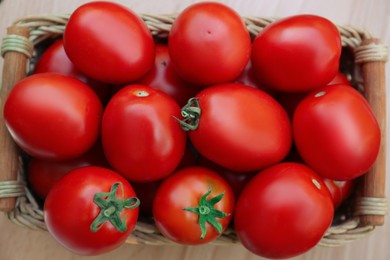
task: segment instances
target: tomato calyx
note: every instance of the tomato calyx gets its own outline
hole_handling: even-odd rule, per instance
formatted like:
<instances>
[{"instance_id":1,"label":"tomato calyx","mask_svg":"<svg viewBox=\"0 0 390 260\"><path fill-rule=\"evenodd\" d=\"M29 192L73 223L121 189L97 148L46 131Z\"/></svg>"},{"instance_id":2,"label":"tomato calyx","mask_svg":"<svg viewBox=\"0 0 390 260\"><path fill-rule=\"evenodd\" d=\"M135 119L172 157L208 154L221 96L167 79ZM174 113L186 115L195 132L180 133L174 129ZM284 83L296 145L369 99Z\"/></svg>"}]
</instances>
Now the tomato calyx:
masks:
<instances>
[{"instance_id":1,"label":"tomato calyx","mask_svg":"<svg viewBox=\"0 0 390 260\"><path fill-rule=\"evenodd\" d=\"M198 207L187 207L182 209L184 210L195 213L199 215L199 224L202 232L200 239L203 239L206 235L207 231L206 226L206 222L212 225L217 230L219 234L222 232L222 226L220 222L215 218L222 218L226 217L230 215L230 213L226 213L221 211L214 208L214 205L221 201L224 195L224 192L218 195L207 200L208 195L211 193L211 189L209 189L208 192L203 195L200 199Z\"/></svg>"},{"instance_id":2,"label":"tomato calyx","mask_svg":"<svg viewBox=\"0 0 390 260\"><path fill-rule=\"evenodd\" d=\"M110 192L99 192L94 195L94 202L99 206L101 210L99 214L91 224L90 229L92 232L96 232L108 221L120 232L126 232L127 228L125 220L127 216L121 219L120 213L125 209L133 209L139 206L140 202L138 198L134 197L129 198L121 199L116 196L117 191L119 186L121 186L122 194L123 197L123 184L120 182L112 184Z\"/></svg>"},{"instance_id":3,"label":"tomato calyx","mask_svg":"<svg viewBox=\"0 0 390 260\"><path fill-rule=\"evenodd\" d=\"M200 115L201 115L201 110L199 105L198 98L190 98L185 106L183 106L181 110L181 114L184 119L182 120L175 118L180 123L182 130L187 131L191 130L195 130L198 128Z\"/></svg>"}]
</instances>

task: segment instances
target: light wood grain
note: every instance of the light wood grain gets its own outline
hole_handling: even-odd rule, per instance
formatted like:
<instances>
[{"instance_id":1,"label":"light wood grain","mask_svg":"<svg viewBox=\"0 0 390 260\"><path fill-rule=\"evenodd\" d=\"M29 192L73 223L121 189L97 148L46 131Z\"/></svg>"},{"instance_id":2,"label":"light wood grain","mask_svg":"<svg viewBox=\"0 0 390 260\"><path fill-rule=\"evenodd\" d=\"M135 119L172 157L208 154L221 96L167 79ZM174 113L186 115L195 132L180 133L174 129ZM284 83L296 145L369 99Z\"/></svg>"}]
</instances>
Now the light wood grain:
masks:
<instances>
[{"instance_id":1,"label":"light wood grain","mask_svg":"<svg viewBox=\"0 0 390 260\"><path fill-rule=\"evenodd\" d=\"M174 246L139 246L125 245L111 253L97 257L81 257L74 255L59 245L50 236L47 232L33 231L11 224L4 215L0 215L0 260L29 259L123 259L145 260L154 259L164 260L181 259L223 260L238 259L247 260L262 259L250 253L240 245L225 246L221 247L208 245L192 247ZM366 28L390 46L390 1L384 0L369 1L365 0L319 0L315 1L309 0L227 0L222 1L235 9L241 14L247 16L266 16L281 17L301 13L310 13L324 16L339 24L349 24ZM345 246L335 248L317 247L305 254L293 259L300 260L328 260L332 259L343 260L351 259L362 260L374 259L379 260L385 260L390 259L390 220L386 218L384 227L377 228L373 234L368 237ZM81 4L89 1L73 0L40 0L36 1L22 0L4 0L0 5L0 39L6 34L6 27L17 18L31 15L49 13L68 13ZM152 13L159 14L176 13L192 3L197 2L193 0L143 0L115 1L126 5L139 13ZM386 183L386 196L390 198L390 182L388 177ZM385 72L387 80L390 78L390 67L388 63ZM389 161L389 153L384 160ZM390 93L388 84L385 90ZM389 151L388 140L385 145ZM1 58L0 67L4 66ZM387 112L387 123L389 117Z\"/></svg>"}]
</instances>

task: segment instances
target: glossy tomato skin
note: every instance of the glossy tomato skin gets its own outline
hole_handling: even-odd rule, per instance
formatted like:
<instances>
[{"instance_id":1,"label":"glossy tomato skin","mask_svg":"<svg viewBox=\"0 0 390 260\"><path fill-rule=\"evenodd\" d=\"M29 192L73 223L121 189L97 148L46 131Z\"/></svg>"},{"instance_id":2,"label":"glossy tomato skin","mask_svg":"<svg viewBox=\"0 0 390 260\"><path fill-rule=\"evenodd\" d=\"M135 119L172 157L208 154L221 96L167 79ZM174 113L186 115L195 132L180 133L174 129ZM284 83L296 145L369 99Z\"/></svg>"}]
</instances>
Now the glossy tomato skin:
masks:
<instances>
[{"instance_id":1,"label":"glossy tomato skin","mask_svg":"<svg viewBox=\"0 0 390 260\"><path fill-rule=\"evenodd\" d=\"M173 97L180 106L184 106L191 97L195 96L199 89L198 87L194 86L180 78L174 69L170 58L167 45L163 44L156 44L156 51L155 66L144 75L143 77L136 81L135 83L149 86L162 91Z\"/></svg>"},{"instance_id":2,"label":"glossy tomato skin","mask_svg":"<svg viewBox=\"0 0 390 260\"><path fill-rule=\"evenodd\" d=\"M129 9L119 4L107 2L92 2L83 5L76 9L70 17L64 32L64 44L65 50L70 59L77 68L82 72L92 78L103 82L117 84L129 83L145 74L153 65L155 52L153 38L145 23L133 12Z\"/></svg>"},{"instance_id":3,"label":"glossy tomato skin","mask_svg":"<svg viewBox=\"0 0 390 260\"><path fill-rule=\"evenodd\" d=\"M280 161L287 155L291 147L292 139L292 134L291 125L287 114L280 104L275 101L271 96L260 90L240 84L222 84L206 88L196 95L201 111L198 129L188 132L189 137L196 150L208 159L232 171L242 172L255 171Z\"/></svg>"},{"instance_id":4,"label":"glossy tomato skin","mask_svg":"<svg viewBox=\"0 0 390 260\"><path fill-rule=\"evenodd\" d=\"M170 176L162 182L157 191L153 204L153 213L156 225L162 234L169 239L180 244L195 245L207 243L217 238L219 234L215 228L208 224L206 226L207 230L206 235L203 239L200 239L201 233L201 229L198 222L200 217L195 213L183 210L185 208L198 206L200 198L211 189L211 192L208 198L214 197L224 193L222 200L215 204L215 208L225 213L231 214L223 218L215 218L221 224L224 231L227 227L231 220L234 208L235 199L232 191L229 185L223 178L213 171L206 168L193 166L181 169Z\"/></svg>"},{"instance_id":5,"label":"glossy tomato skin","mask_svg":"<svg viewBox=\"0 0 390 260\"><path fill-rule=\"evenodd\" d=\"M220 3L203 2L194 4L182 11L173 24L169 34L168 45L173 65L180 76L187 81L196 85L205 86L232 81L240 74L245 67L250 57L251 43L249 34L241 17L233 10L227 6Z\"/></svg>"},{"instance_id":6,"label":"glossy tomato skin","mask_svg":"<svg viewBox=\"0 0 390 260\"><path fill-rule=\"evenodd\" d=\"M180 162L184 154L186 145L186 133L180 129L180 125L174 117L180 118L180 108L176 102L171 97L164 93L147 86L139 85L130 85L125 87L112 97L105 110L102 122L102 138L103 148L107 159L111 166L131 181L141 182L154 181L161 179L173 172Z\"/></svg>"},{"instance_id":7,"label":"glossy tomato skin","mask_svg":"<svg viewBox=\"0 0 390 260\"><path fill-rule=\"evenodd\" d=\"M334 210L330 194L321 177L305 165L297 163L281 163L272 166L260 172L250 180L242 192L237 202L234 217L235 229L242 244L253 253L260 256L274 259L294 257L307 251L318 243L332 222Z\"/></svg>"},{"instance_id":8,"label":"glossy tomato skin","mask_svg":"<svg viewBox=\"0 0 390 260\"><path fill-rule=\"evenodd\" d=\"M348 85L332 85L314 91L307 96L298 106L295 111L293 121L293 126L294 138L297 149L304 161L323 177L335 180L348 180L356 178L367 172L375 161L379 150L381 135L379 126L375 117L369 105L362 95L356 90Z\"/></svg>"},{"instance_id":9,"label":"glossy tomato skin","mask_svg":"<svg viewBox=\"0 0 390 260\"><path fill-rule=\"evenodd\" d=\"M328 20L322 17L311 15L296 15L278 21L266 27L256 38L253 43L251 59L254 67L255 72L261 84L276 90L290 92L298 92L309 91L324 86L333 79L338 71L341 52L341 38L336 26Z\"/></svg>"},{"instance_id":10,"label":"glossy tomato skin","mask_svg":"<svg viewBox=\"0 0 390 260\"><path fill-rule=\"evenodd\" d=\"M124 209L120 214L121 219L125 219L127 229L123 232L118 231L110 222L105 222L97 232L92 232L90 227L100 212L100 208L94 201L94 195L99 192L109 192L113 184L118 182L122 183L115 195L120 199L136 197L134 191L125 178L113 171L105 168L92 166L88 166L73 170L62 178L55 185L48 195L44 205L44 218L49 232L58 242L71 251L80 255L98 255L112 250L123 244L135 226L138 216L138 208L130 209Z\"/></svg>"},{"instance_id":11,"label":"glossy tomato skin","mask_svg":"<svg viewBox=\"0 0 390 260\"><path fill-rule=\"evenodd\" d=\"M4 113L5 123L16 143L25 151L32 156L37 158L56 161L67 160L80 156L91 148L97 139L100 132L100 124L103 111L102 105L98 97L87 85L76 79L58 74L50 73L43 73L30 76L22 80L16 84L10 93L5 104Z\"/></svg>"},{"instance_id":12,"label":"glossy tomato skin","mask_svg":"<svg viewBox=\"0 0 390 260\"><path fill-rule=\"evenodd\" d=\"M107 163L101 147L101 145L96 144L86 153L76 158L70 160L58 162L33 158L28 162L27 175L29 183L32 189L38 197L44 200L51 189L59 179L72 170L81 167L94 165L97 166L108 167L108 163Z\"/></svg>"},{"instance_id":13,"label":"glossy tomato skin","mask_svg":"<svg viewBox=\"0 0 390 260\"><path fill-rule=\"evenodd\" d=\"M108 101L110 92L108 84L102 83L92 79L86 76L76 69L72 62L69 59L65 51L63 43L63 39L58 39L49 46L43 53L39 58L34 68L34 74L41 73L46 73L48 72L57 73L68 76L73 77L80 80L85 83L93 89L100 99L104 104Z\"/></svg>"}]
</instances>

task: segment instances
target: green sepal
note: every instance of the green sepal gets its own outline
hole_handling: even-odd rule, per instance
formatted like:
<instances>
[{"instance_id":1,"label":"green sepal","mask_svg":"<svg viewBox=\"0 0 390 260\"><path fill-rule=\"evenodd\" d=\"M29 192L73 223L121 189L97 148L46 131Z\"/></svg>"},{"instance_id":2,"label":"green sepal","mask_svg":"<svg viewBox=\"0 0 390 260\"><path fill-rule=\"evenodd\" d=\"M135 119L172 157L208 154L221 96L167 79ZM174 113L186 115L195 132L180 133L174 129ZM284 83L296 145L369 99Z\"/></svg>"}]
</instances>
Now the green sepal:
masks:
<instances>
[{"instance_id":1,"label":"green sepal","mask_svg":"<svg viewBox=\"0 0 390 260\"><path fill-rule=\"evenodd\" d=\"M211 189L209 188L208 192L201 197L199 201L198 207L192 207L182 208L184 210L195 213L199 215L199 220L198 222L200 226L201 230L201 235L200 239L204 239L207 232L206 223L210 224L217 230L220 235L223 228L221 223L216 218L223 218L230 215L230 213L225 213L221 211L214 208L215 204L222 200L224 193L219 194L219 195L207 200L207 198L211 193Z\"/></svg>"},{"instance_id":2,"label":"green sepal","mask_svg":"<svg viewBox=\"0 0 390 260\"><path fill-rule=\"evenodd\" d=\"M181 127L183 131L195 130L198 128L200 115L201 115L201 111L198 100L197 98L190 98L185 106L183 106L181 110L181 114L184 119L183 120L177 119L179 118L174 117L180 124Z\"/></svg>"},{"instance_id":3,"label":"green sepal","mask_svg":"<svg viewBox=\"0 0 390 260\"><path fill-rule=\"evenodd\" d=\"M99 192L94 195L94 201L101 209L99 214L91 224L89 229L93 232L97 232L107 221L111 223L119 232L124 232L127 230L126 221L127 215L121 218L121 212L125 209L132 209L138 207L140 203L139 199L135 197L129 198L121 199L116 196L117 191L119 186L121 186L122 194L123 198L123 183L119 182L112 184L110 192Z\"/></svg>"}]
</instances>

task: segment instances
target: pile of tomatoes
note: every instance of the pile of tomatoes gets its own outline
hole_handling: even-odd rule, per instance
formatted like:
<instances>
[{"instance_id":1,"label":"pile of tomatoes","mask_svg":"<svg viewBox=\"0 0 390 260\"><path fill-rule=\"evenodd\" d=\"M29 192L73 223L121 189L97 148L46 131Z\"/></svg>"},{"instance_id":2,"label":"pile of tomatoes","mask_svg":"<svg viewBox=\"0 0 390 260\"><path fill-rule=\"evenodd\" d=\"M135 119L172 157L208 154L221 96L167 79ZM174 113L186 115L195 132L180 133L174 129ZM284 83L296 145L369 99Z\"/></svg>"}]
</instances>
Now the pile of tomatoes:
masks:
<instances>
[{"instance_id":1,"label":"pile of tomatoes","mask_svg":"<svg viewBox=\"0 0 390 260\"><path fill-rule=\"evenodd\" d=\"M163 236L175 242L188 245L204 244L217 238L229 225L233 226L242 245L257 255L272 258L289 258L305 252L317 244L331 224L335 210L348 196L356 179L368 171L377 158L380 141L380 129L368 103L339 70L340 57L342 49L340 35L334 24L322 17L311 15L297 15L274 22L252 39L241 17L229 7L219 3L202 2L189 6L177 16L165 41L154 37L140 17L125 7L111 2L91 2L76 9L70 17L62 37L51 44L40 57L32 74L15 85L6 101L4 113L5 122L14 140L29 157L28 166L29 184L37 196L44 200L44 216L48 230L59 243L77 254L92 255L107 252L123 244L135 226L139 216L150 217Z\"/></svg>"}]
</instances>

